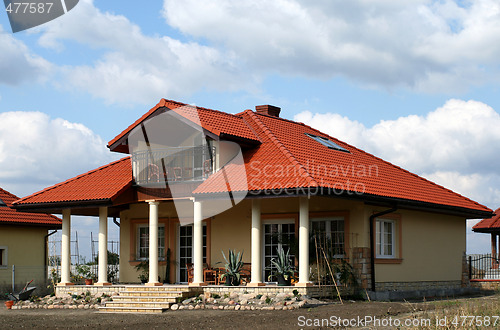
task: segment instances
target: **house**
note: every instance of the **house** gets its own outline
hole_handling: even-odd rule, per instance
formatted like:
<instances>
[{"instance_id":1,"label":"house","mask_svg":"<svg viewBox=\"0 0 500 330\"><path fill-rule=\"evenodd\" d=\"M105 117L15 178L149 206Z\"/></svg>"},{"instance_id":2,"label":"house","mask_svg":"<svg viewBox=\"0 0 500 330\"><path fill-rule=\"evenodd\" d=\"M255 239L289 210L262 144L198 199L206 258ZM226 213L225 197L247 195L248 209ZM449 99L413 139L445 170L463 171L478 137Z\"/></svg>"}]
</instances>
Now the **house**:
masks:
<instances>
[{"instance_id":1,"label":"house","mask_svg":"<svg viewBox=\"0 0 500 330\"><path fill-rule=\"evenodd\" d=\"M293 241L297 247L293 256L298 268L297 288L314 286L312 258L318 253L310 238L312 234L329 242L328 252L335 258L346 258L353 267L361 285L369 290L416 290L434 288L459 288L465 284L463 262L466 249L466 219L490 217L493 213L489 208L304 124L280 118L281 108L265 104L235 115L164 99L108 143L111 152L124 153L126 157L16 201L15 208L22 211L55 213L63 215L62 268L61 286L71 285L69 274L69 235L72 215L99 215L99 269L106 269L107 216L120 218L120 281L124 283L139 282L135 265L146 259L150 260L148 286L162 285L166 277L170 283L188 283L192 286L206 286L204 269L223 261L221 252L230 249L244 251L243 260L251 266L248 287L265 286L271 278L270 262L279 247L290 248ZM108 285L105 271L99 273L98 285Z\"/></svg>"},{"instance_id":2,"label":"house","mask_svg":"<svg viewBox=\"0 0 500 330\"><path fill-rule=\"evenodd\" d=\"M498 208L493 216L483 219L473 226L472 231L479 233L489 233L491 236L491 254L483 256L474 256L474 260L471 259L471 263L473 267L479 270L483 270L485 272L474 277L479 277L478 281L482 279L496 281L500 281L499 252L499 247L500 241L498 238L500 235L500 208Z\"/></svg>"},{"instance_id":3,"label":"house","mask_svg":"<svg viewBox=\"0 0 500 330\"><path fill-rule=\"evenodd\" d=\"M5 291L12 290L12 280L13 276L12 267L15 266L15 270L14 277L16 285L26 282L33 279L35 284L41 285L45 283L47 274L46 270L47 262L47 246L48 230L61 229L61 219L47 214L19 212L12 208L12 202L20 198L1 188L0 189L0 285Z\"/></svg>"}]
</instances>

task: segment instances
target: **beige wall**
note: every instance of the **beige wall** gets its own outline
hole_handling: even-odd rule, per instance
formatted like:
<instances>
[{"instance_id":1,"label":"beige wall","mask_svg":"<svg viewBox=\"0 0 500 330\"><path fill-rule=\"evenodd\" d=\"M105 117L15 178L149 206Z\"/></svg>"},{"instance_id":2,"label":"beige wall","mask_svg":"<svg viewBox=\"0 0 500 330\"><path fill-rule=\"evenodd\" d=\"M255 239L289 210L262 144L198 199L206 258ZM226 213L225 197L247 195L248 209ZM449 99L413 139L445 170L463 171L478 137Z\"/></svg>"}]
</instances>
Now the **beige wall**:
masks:
<instances>
[{"instance_id":1,"label":"beige wall","mask_svg":"<svg viewBox=\"0 0 500 330\"><path fill-rule=\"evenodd\" d=\"M461 256L465 249L465 234L466 226L463 218L423 212L400 210L395 213L401 218L397 230L401 227L401 238L396 241L397 249L401 248L400 262L391 264L376 264L376 282L445 281L461 280ZM221 250L226 253L228 249L243 251L243 262L250 262L251 258L251 200L245 200L234 207L210 219L210 263L214 266L224 266L216 263L223 261ZM311 197L310 202L311 218L317 213L320 217L322 212L342 212L348 216L347 226L349 247L369 247L369 215L388 209L369 207L360 202L322 197ZM131 262L131 233L135 234L135 224L139 221L147 222L149 212L147 203L133 204L131 209L121 213L120 237L121 241L120 257L120 281L125 282L138 282L137 274ZM291 216L298 217L299 203L298 198L262 198L262 213L263 219L274 216L287 218ZM171 247L173 260L177 249L177 222L175 210L172 202L161 202L160 207L160 223L168 221L166 235L171 240L165 244ZM164 276L164 267L160 266L160 276ZM173 264L171 276L176 275Z\"/></svg>"},{"instance_id":2,"label":"beige wall","mask_svg":"<svg viewBox=\"0 0 500 330\"><path fill-rule=\"evenodd\" d=\"M44 266L45 248L44 237L48 232L47 228L43 228L23 226L0 226L0 246L8 246L8 252L7 260L9 268L13 265L26 266Z\"/></svg>"},{"instance_id":3,"label":"beige wall","mask_svg":"<svg viewBox=\"0 0 500 330\"><path fill-rule=\"evenodd\" d=\"M466 249L466 222L464 218L438 214L410 211L399 211L395 213L401 215L401 241L397 245L401 245L401 256L399 256L402 260L400 264L376 264L376 282L436 281L454 281L461 280L462 264L462 255Z\"/></svg>"}]
</instances>

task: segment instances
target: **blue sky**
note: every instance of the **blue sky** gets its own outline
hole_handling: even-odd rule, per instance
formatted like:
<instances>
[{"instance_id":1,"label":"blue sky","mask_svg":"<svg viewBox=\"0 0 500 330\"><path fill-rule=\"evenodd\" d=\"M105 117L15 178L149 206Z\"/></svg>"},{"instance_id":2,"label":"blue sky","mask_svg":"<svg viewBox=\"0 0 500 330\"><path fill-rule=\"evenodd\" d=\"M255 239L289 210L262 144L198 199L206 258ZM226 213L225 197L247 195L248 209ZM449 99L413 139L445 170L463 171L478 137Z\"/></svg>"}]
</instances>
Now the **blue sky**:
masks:
<instances>
[{"instance_id":1,"label":"blue sky","mask_svg":"<svg viewBox=\"0 0 500 330\"><path fill-rule=\"evenodd\" d=\"M281 0L277 1L171 0L146 2L82 0L74 9L56 20L26 31L12 34L6 13L0 15L0 186L22 197L120 157L106 151L106 143L159 101L162 97L234 113L262 104L271 104L282 107L282 117L302 121L495 209L500 206L500 129L500 5L494 0L461 1L391 0L317 1ZM468 221L468 252L486 252L489 247L489 235L470 233L473 221ZM75 219L73 228L79 231L80 245L89 240L90 231L97 232L97 220L89 218ZM117 229L110 225L112 238L118 238ZM89 248L79 247L83 254L89 254Z\"/></svg>"}]
</instances>

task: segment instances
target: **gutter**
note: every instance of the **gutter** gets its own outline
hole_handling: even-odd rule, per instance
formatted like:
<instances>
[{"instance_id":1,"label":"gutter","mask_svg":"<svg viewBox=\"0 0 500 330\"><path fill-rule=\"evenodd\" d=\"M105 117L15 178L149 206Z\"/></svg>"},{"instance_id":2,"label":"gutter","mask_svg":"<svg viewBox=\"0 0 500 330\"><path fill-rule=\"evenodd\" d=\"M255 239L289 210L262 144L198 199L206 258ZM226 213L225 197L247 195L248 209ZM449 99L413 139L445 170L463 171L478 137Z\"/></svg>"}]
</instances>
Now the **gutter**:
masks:
<instances>
[{"instance_id":1,"label":"gutter","mask_svg":"<svg viewBox=\"0 0 500 330\"><path fill-rule=\"evenodd\" d=\"M393 208L377 213L374 214L369 217L370 243L370 250L371 256L370 260L371 272L371 291L375 292L376 290L375 279L375 240L374 223L376 218L397 211L398 209L397 207L393 207Z\"/></svg>"}]
</instances>

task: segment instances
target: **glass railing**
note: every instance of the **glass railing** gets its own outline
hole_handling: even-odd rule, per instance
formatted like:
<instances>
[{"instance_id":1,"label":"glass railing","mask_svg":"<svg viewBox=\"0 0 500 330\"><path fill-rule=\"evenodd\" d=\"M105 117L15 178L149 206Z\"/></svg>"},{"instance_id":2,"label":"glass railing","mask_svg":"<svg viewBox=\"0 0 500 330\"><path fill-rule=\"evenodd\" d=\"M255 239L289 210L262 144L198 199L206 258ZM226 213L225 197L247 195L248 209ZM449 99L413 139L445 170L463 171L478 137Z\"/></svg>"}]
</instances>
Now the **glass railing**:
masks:
<instances>
[{"instance_id":1,"label":"glass railing","mask_svg":"<svg viewBox=\"0 0 500 330\"><path fill-rule=\"evenodd\" d=\"M196 146L194 147L178 147L158 148L134 152L132 155L132 160L133 176L136 184L141 185L152 185L162 183L176 183L190 181L203 181L214 171L213 161L215 152L215 148L211 149L207 146Z\"/></svg>"}]
</instances>

